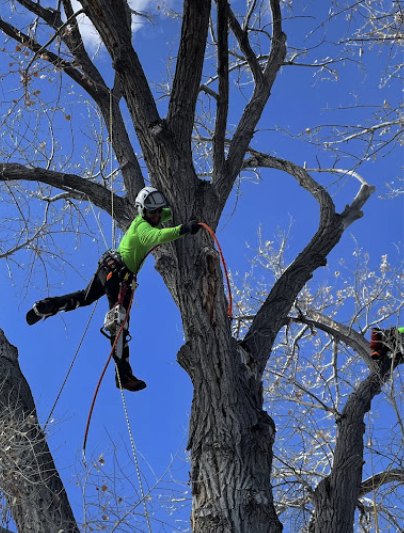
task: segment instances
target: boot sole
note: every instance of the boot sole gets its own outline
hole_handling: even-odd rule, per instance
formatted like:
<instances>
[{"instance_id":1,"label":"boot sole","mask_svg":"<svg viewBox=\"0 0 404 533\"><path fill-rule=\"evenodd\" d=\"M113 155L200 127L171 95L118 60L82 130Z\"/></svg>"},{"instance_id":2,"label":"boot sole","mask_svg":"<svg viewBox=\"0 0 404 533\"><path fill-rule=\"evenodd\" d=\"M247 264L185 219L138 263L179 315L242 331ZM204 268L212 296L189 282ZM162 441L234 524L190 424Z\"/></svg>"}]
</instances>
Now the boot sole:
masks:
<instances>
[{"instance_id":1,"label":"boot sole","mask_svg":"<svg viewBox=\"0 0 404 533\"><path fill-rule=\"evenodd\" d=\"M38 316L32 308L26 315L26 321L29 326L33 325L39 321L42 320L43 317Z\"/></svg>"}]
</instances>

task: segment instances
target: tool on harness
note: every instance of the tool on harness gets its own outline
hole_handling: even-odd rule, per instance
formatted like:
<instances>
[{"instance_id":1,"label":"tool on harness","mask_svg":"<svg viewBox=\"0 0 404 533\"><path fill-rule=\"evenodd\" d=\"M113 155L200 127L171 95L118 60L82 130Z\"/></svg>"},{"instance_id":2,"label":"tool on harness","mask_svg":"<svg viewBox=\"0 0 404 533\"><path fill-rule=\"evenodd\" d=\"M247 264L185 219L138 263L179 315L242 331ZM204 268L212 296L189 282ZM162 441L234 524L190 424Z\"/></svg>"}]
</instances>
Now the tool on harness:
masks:
<instances>
[{"instance_id":1,"label":"tool on harness","mask_svg":"<svg viewBox=\"0 0 404 533\"><path fill-rule=\"evenodd\" d=\"M112 334L116 334L116 327L121 326L124 322L126 314L126 309L121 305L117 303L113 308L106 313L103 326L104 330ZM128 328L127 323L124 323L124 329L127 330Z\"/></svg>"},{"instance_id":2,"label":"tool on harness","mask_svg":"<svg viewBox=\"0 0 404 533\"><path fill-rule=\"evenodd\" d=\"M115 355L117 359L122 360L122 356L125 345L125 342L129 342L132 338L128 331L127 311L123 305L124 300L128 289L128 284L132 274L128 271L125 275L123 280L120 284L120 288L117 302L105 315L103 326L99 331L111 341L116 337L115 348ZM134 291L138 285L133 279L132 284L132 290ZM122 333L118 336L119 330ZM122 334L125 330L126 334Z\"/></svg>"},{"instance_id":3,"label":"tool on harness","mask_svg":"<svg viewBox=\"0 0 404 533\"><path fill-rule=\"evenodd\" d=\"M126 313L126 309L118 303L105 315L103 327L100 330L102 334L111 340L112 338L116 336L122 326L123 326L123 330L128 331L128 325L126 320L125 322ZM115 349L115 354L117 359L122 359L122 355L124 346L124 335L120 335L116 342ZM125 340L130 340L130 336L128 333ZM110 333L109 337L105 332L105 331ZM126 338L129 336L129 339Z\"/></svg>"}]
</instances>

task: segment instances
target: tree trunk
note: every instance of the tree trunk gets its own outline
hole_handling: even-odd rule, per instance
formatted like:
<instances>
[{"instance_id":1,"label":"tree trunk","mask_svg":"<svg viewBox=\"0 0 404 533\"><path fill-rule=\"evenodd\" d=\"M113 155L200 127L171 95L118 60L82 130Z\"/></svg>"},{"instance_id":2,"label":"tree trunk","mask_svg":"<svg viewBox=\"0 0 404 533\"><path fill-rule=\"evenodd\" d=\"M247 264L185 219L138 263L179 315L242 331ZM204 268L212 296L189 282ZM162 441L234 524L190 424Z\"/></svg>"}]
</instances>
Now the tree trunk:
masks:
<instances>
[{"instance_id":1,"label":"tree trunk","mask_svg":"<svg viewBox=\"0 0 404 533\"><path fill-rule=\"evenodd\" d=\"M383 384L391 374L390 360L386 357L377 372L372 372L349 397L338 421L337 419L338 431L331 474L319 483L315 491L314 498L315 511L308 530L313 533L352 533L355 513L361 490L363 463L363 451L364 447L363 436L365 432L365 426L364 417L371 407L371 402L376 395L380 394Z\"/></svg>"},{"instance_id":2,"label":"tree trunk","mask_svg":"<svg viewBox=\"0 0 404 533\"><path fill-rule=\"evenodd\" d=\"M18 362L18 353L16 348L9 343L0 328L0 407L1 411L0 426L0 488L6 498L19 533L79 533L63 484L57 472L44 435L38 423L35 406L29 386L21 372Z\"/></svg>"},{"instance_id":3,"label":"tree trunk","mask_svg":"<svg viewBox=\"0 0 404 533\"><path fill-rule=\"evenodd\" d=\"M271 484L272 456L272 447L275 435L275 427L273 421L263 409L262 376L257 372L253 362L231 336L231 325L227 312L219 256L211 247L205 247L198 256L188 252L187 257L181 257L180 265L188 265L187 277L182 276L179 296L182 316L189 317L184 327L187 341L178 354L178 361L191 377L194 389L188 448L191 452L191 476L193 500L192 527L194 533L278 533L283 530L274 509Z\"/></svg>"}]
</instances>

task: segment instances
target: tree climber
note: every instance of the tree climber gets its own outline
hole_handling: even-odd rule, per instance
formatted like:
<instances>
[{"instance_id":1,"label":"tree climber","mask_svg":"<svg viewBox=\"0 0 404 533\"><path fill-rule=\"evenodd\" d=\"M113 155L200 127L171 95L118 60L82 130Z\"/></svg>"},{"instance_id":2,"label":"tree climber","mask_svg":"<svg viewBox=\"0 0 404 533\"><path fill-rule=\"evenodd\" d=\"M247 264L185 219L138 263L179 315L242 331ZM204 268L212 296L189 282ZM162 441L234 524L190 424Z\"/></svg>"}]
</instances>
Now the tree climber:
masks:
<instances>
[{"instance_id":1,"label":"tree climber","mask_svg":"<svg viewBox=\"0 0 404 533\"><path fill-rule=\"evenodd\" d=\"M172 214L165 196L159 191L152 187L145 187L138 193L135 202L138 214L123 237L117 250L109 250L103 254L99 261L96 272L86 289L56 297L49 297L36 302L26 315L26 321L30 326L61 311L70 311L79 307L88 306L105 294L108 299L110 310L117 304L122 284L126 285L126 291L122 304L125 310L128 309L132 294L131 284L134 276L139 270L146 255L154 246L176 240L186 234L195 235L201 227L195 220L184 224L169 228L162 228L161 224L171 219ZM121 356L113 355L116 363L116 372L115 381L119 388L118 370L121 386L125 389L131 391L138 391L146 388L146 383L133 375L129 360L129 349L127 339L129 333L128 329L123 329L123 350ZM116 336L111 333L111 344L113 344Z\"/></svg>"},{"instance_id":2,"label":"tree climber","mask_svg":"<svg viewBox=\"0 0 404 533\"><path fill-rule=\"evenodd\" d=\"M397 352L404 356L404 327L396 328L394 327L389 329L371 328L371 338L370 342L371 356L374 361L379 361L386 357L389 352Z\"/></svg>"}]
</instances>

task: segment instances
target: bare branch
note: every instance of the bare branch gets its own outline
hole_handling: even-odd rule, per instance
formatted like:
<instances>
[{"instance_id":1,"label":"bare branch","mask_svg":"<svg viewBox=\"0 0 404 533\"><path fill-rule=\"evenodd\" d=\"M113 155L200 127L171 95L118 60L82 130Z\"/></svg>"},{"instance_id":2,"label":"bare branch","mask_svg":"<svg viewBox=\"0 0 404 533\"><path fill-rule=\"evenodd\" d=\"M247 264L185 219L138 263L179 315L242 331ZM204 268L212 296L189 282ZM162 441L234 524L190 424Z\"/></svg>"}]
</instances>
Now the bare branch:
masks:
<instances>
[{"instance_id":1,"label":"bare branch","mask_svg":"<svg viewBox=\"0 0 404 533\"><path fill-rule=\"evenodd\" d=\"M354 349L363 359L371 371L376 369L375 364L370 357L369 343L363 336L351 328L346 326L335 320L321 313L310 311L311 318L301 315L294 317L289 317L290 322L295 322L302 323L321 330L329 334Z\"/></svg>"},{"instance_id":2,"label":"bare branch","mask_svg":"<svg viewBox=\"0 0 404 533\"><path fill-rule=\"evenodd\" d=\"M228 20L229 6L227 0L217 0L217 17L218 61L218 68L219 86L217 102L217 109L215 127L213 138L213 171L214 175L219 175L224 171L223 167L225 159L225 155L224 151L227 120L229 105L229 72L228 49Z\"/></svg>"},{"instance_id":3,"label":"bare branch","mask_svg":"<svg viewBox=\"0 0 404 533\"><path fill-rule=\"evenodd\" d=\"M31 60L26 70L30 68L37 57L64 71L74 81L88 93L98 105L103 116L107 129L110 134L112 145L120 167L129 199L133 202L137 193L144 185L142 173L125 125L120 107L120 101L122 94L120 84L116 81L112 90L108 88L104 80L87 53L77 24L71 24L83 10L73 12L70 1L66 0L64 3L68 19L66 23L62 23L56 16L54 11L43 7L30 1L26 0L23 5L45 20L52 28L56 28L56 32L49 42L44 45L40 45L29 36L0 19L0 28L8 35L18 42L24 44L34 52L34 56ZM61 38L70 51L74 58L74 63L65 60L49 50L48 46L57 36ZM69 32L61 31L69 25Z\"/></svg>"},{"instance_id":4,"label":"bare branch","mask_svg":"<svg viewBox=\"0 0 404 533\"><path fill-rule=\"evenodd\" d=\"M200 0L196 2L189 0L185 0L180 43L176 67L167 117L168 122L175 135L182 140L181 144L188 149L193 127L196 104L200 86L208 31L211 2L207 0ZM185 35L193 35L192 39L186 39Z\"/></svg>"},{"instance_id":5,"label":"bare branch","mask_svg":"<svg viewBox=\"0 0 404 533\"><path fill-rule=\"evenodd\" d=\"M404 484L404 470L400 469L391 469L379 473L361 482L359 497L362 497L372 492L376 491L384 485L392 483Z\"/></svg>"},{"instance_id":6,"label":"bare branch","mask_svg":"<svg viewBox=\"0 0 404 533\"><path fill-rule=\"evenodd\" d=\"M233 186L235 180L242 167L242 162L264 108L270 96L272 87L286 55L286 36L282 29L282 21L279 0L271 0L271 4L273 27L273 34L271 44L271 50L268 61L264 69L264 75L258 76L258 70L255 66L257 76L256 83L253 94L245 109L229 147L227 162L227 171L222 177L215 177L214 185L217 191L223 207ZM243 48L248 55L248 60L249 64L255 65L250 47L246 44L243 44ZM237 28L237 34L241 38L240 32ZM245 33L243 38L247 39Z\"/></svg>"},{"instance_id":7,"label":"bare branch","mask_svg":"<svg viewBox=\"0 0 404 533\"><path fill-rule=\"evenodd\" d=\"M114 194L103 186L99 184L72 174L61 173L54 171L37 168L28 168L22 165L14 163L4 163L0 165L0 181L38 181L52 186L65 191L77 194L83 199L89 199L92 203L114 216L121 227L126 228L133 218L129 213L126 200Z\"/></svg>"},{"instance_id":8,"label":"bare branch","mask_svg":"<svg viewBox=\"0 0 404 533\"><path fill-rule=\"evenodd\" d=\"M265 368L276 334L282 326L290 309L298 294L311 277L316 269L327 264L327 257L329 253L339 241L346 228L355 220L363 216L361 208L375 188L363 183L358 194L350 206L347 206L342 214L337 214L331 197L326 190L311 177L305 169L290 162L255 152L255 156L245 161L244 168L260 166L282 170L292 176L319 202L320 214L319 228L310 242L290 266L286 270L275 284L251 325L244 342L259 361L261 372Z\"/></svg>"}]
</instances>

